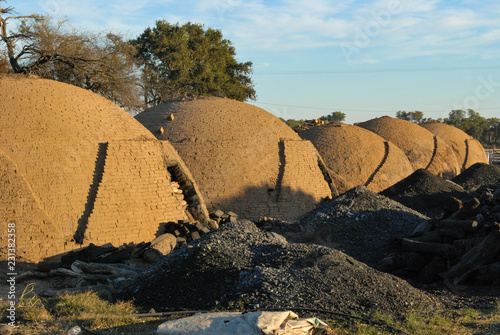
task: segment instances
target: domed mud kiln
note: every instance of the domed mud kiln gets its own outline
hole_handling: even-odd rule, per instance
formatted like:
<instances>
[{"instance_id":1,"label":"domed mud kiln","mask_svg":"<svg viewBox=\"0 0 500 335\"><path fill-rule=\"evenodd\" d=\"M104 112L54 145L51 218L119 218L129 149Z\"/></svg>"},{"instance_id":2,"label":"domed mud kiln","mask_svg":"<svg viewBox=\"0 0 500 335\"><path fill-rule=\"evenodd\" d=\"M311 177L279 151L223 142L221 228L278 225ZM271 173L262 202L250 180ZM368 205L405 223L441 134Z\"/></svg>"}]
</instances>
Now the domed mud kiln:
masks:
<instances>
[{"instance_id":1,"label":"domed mud kiln","mask_svg":"<svg viewBox=\"0 0 500 335\"><path fill-rule=\"evenodd\" d=\"M434 174L446 178L451 178L460 173L460 168L453 150L439 137L414 123L404 120L385 116L380 118L376 118L357 125L375 133L398 146L407 156L414 170L421 169L425 169Z\"/></svg>"},{"instance_id":2,"label":"domed mud kiln","mask_svg":"<svg viewBox=\"0 0 500 335\"><path fill-rule=\"evenodd\" d=\"M413 169L404 152L392 143L372 132L356 126L337 123L332 123L318 127L314 127L299 133L302 138L310 141L314 144L324 161L331 174L338 191L342 193L356 186L363 185L375 192L381 191L392 185L411 174Z\"/></svg>"},{"instance_id":3,"label":"domed mud kiln","mask_svg":"<svg viewBox=\"0 0 500 335\"><path fill-rule=\"evenodd\" d=\"M302 140L293 130L275 116L255 106L233 100L213 97L184 100L174 100L149 109L136 116L137 120L152 132L158 139L170 141L177 150L190 169L201 190L208 208L235 212L243 218L255 220L262 216L269 216L284 219L296 219L316 206L325 197L331 196L333 187L328 181L328 174L316 150L311 142Z\"/></svg>"},{"instance_id":4,"label":"domed mud kiln","mask_svg":"<svg viewBox=\"0 0 500 335\"><path fill-rule=\"evenodd\" d=\"M197 194L197 189L188 170L172 146L166 141L159 141L137 121L118 106L98 95L77 87L54 81L22 76L0 76L0 159L1 163L0 186L0 229L5 232L8 224L15 224L18 256L34 261L91 243L98 244L112 243L117 246L126 243L153 240L161 223L188 218L190 209L195 216L206 217L207 211ZM187 204L178 188L198 200ZM0 237L2 247L7 246L7 241Z\"/></svg>"},{"instance_id":5,"label":"domed mud kiln","mask_svg":"<svg viewBox=\"0 0 500 335\"><path fill-rule=\"evenodd\" d=\"M425 123L420 125L435 135L441 138L452 148L456 155L458 162L462 169L466 169L476 163L489 163L484 149L480 142L460 129L453 126L437 122Z\"/></svg>"}]
</instances>

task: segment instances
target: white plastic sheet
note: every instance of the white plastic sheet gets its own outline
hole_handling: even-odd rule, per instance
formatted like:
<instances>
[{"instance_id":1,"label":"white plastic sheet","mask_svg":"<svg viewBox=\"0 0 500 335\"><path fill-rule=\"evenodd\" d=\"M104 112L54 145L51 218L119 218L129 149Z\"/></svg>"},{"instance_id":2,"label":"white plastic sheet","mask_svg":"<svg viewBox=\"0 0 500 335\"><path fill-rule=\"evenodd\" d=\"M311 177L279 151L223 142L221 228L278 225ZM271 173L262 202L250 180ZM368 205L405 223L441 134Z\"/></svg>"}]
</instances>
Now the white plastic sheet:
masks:
<instances>
[{"instance_id":1,"label":"white plastic sheet","mask_svg":"<svg viewBox=\"0 0 500 335\"><path fill-rule=\"evenodd\" d=\"M166 335L183 335L187 334L206 335L262 335L281 334L294 335L313 335L322 334L323 330L329 328L325 323L315 318L305 319L298 319L297 315L289 310L285 312L260 312L244 313L232 312L214 313L196 314L192 316L176 320L167 321L159 326L157 330L157 334Z\"/></svg>"}]
</instances>

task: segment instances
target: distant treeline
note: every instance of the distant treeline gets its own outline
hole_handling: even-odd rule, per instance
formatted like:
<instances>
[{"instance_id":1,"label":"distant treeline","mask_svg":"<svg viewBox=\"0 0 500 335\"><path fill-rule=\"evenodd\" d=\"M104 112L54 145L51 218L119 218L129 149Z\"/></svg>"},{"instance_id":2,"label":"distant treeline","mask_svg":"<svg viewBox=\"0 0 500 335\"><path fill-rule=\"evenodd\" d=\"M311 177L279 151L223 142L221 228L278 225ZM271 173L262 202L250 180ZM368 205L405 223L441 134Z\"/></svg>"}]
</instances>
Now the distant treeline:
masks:
<instances>
[{"instance_id":1,"label":"distant treeline","mask_svg":"<svg viewBox=\"0 0 500 335\"><path fill-rule=\"evenodd\" d=\"M485 148L500 147L500 118L487 118L483 117L477 112L471 109L466 111L462 110L454 110L450 112L447 118L441 118L435 119L429 118L425 118L423 112L419 111L408 112L404 111L400 111L396 113L396 118L407 120L419 124L427 122L439 122L454 126L460 129L480 141Z\"/></svg>"},{"instance_id":2,"label":"distant treeline","mask_svg":"<svg viewBox=\"0 0 500 335\"><path fill-rule=\"evenodd\" d=\"M319 117L318 119L325 122L325 123L336 122L342 122L344 121L346 117L345 113L344 113L337 111L324 116ZM304 124L306 120L302 119L298 120L293 119L289 119L279 118L283 121L289 126L292 128L295 128Z\"/></svg>"},{"instance_id":3,"label":"distant treeline","mask_svg":"<svg viewBox=\"0 0 500 335\"><path fill-rule=\"evenodd\" d=\"M411 111L413 112L399 111L395 114L397 118L420 124L428 122L439 122L454 126L462 130L466 133L479 140L485 148L500 148L500 118L488 118L482 117L479 113L470 109L466 111L460 110L454 110L449 113L448 117L435 119L424 117L424 113L420 111ZM330 114L319 118L327 123L336 121L341 122L345 120L346 115L341 112L334 112ZM282 119L287 124L293 128L297 127L303 124L306 120Z\"/></svg>"}]
</instances>

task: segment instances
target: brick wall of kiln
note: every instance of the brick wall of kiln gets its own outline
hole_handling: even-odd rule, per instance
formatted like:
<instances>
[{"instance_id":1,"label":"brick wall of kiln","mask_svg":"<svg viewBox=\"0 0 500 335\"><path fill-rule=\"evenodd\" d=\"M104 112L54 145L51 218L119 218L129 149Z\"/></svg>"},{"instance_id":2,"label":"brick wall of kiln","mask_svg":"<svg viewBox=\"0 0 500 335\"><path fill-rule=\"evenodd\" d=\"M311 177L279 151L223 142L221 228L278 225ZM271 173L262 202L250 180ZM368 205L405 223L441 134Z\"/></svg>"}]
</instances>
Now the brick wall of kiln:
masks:
<instances>
[{"instance_id":1,"label":"brick wall of kiln","mask_svg":"<svg viewBox=\"0 0 500 335\"><path fill-rule=\"evenodd\" d=\"M48 142L22 141L13 141L0 147L17 165L21 173L25 178L27 183L39 199L41 209L48 214L52 221L61 231L67 241L71 240L77 227L77 223L85 209L85 205L92 180L98 148L97 143L83 142L76 144L68 144L60 141Z\"/></svg>"},{"instance_id":2,"label":"brick wall of kiln","mask_svg":"<svg viewBox=\"0 0 500 335\"><path fill-rule=\"evenodd\" d=\"M283 141L284 151L284 161L285 163L281 189L278 200L278 209L279 217L289 219L296 219L316 207L323 198L332 196L332 192L318 164L318 154L313 144L309 141L301 141Z\"/></svg>"},{"instance_id":3,"label":"brick wall of kiln","mask_svg":"<svg viewBox=\"0 0 500 335\"><path fill-rule=\"evenodd\" d=\"M110 141L107 146L105 162L102 178L98 186L94 205L84 232L86 237L85 241L97 244L111 243L119 245L125 242L135 242L148 241L154 238L158 230L160 223L187 219L182 203L174 196L171 184L171 177L166 168L163 147L158 141Z\"/></svg>"},{"instance_id":4,"label":"brick wall of kiln","mask_svg":"<svg viewBox=\"0 0 500 335\"><path fill-rule=\"evenodd\" d=\"M186 163L197 182L209 210L220 209L237 213L242 218L255 220L263 216L278 217L284 219L295 219L315 207L323 197L331 196L331 191L318 165L318 153L310 141L285 141L256 146L251 139L245 142L239 139L232 141L224 140L223 142L202 140L192 141L188 140L172 144Z\"/></svg>"},{"instance_id":5,"label":"brick wall of kiln","mask_svg":"<svg viewBox=\"0 0 500 335\"><path fill-rule=\"evenodd\" d=\"M16 259L19 261L24 260L39 261L48 256L64 252L64 241L63 234L44 211L40 208L40 204L37 198L33 193L18 167L9 159L4 155L0 153L0 260L5 260L7 256L8 236L8 223L15 223L15 229Z\"/></svg>"},{"instance_id":6,"label":"brick wall of kiln","mask_svg":"<svg viewBox=\"0 0 500 335\"><path fill-rule=\"evenodd\" d=\"M52 144L37 145L26 142L23 147L29 147L29 151L12 149L23 162L14 168L9 167L9 173L5 172L2 180L5 180L0 205L1 230L8 221L15 219L19 229L18 250L26 258L35 262L47 257L77 248L82 246L71 241L79 228L87 238L82 241L85 245L89 243L101 244L112 243L117 246L124 243L147 241L154 238L160 223L187 219L183 204L173 194L170 175L165 164L179 164L185 169L184 165L170 145L156 140L114 141L98 144L82 143L77 146L66 146L62 144ZM103 164L102 176L96 184L95 172L99 164ZM103 153L98 147L106 145L104 160L99 163L99 155ZM47 155L40 154L44 147L51 154ZM28 172L31 178L18 178ZM59 159L64 159L66 163L61 163ZM9 166L2 163L5 170ZM94 199L90 196L94 192Z\"/></svg>"}]
</instances>

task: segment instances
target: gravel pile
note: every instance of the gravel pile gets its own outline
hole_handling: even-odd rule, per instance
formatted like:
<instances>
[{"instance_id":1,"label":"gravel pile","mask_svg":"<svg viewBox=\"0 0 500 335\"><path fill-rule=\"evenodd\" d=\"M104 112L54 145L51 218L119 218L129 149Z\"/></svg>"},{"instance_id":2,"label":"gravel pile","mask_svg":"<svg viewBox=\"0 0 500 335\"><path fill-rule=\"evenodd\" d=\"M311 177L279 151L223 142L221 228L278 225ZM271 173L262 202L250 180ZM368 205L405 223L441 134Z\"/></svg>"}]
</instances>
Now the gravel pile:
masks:
<instances>
[{"instance_id":1,"label":"gravel pile","mask_svg":"<svg viewBox=\"0 0 500 335\"><path fill-rule=\"evenodd\" d=\"M482 186L485 186L493 184L500 180L500 166L481 163L476 163L465 170L459 175L452 179L452 181L461 186L468 191L472 192L475 191Z\"/></svg>"},{"instance_id":2,"label":"gravel pile","mask_svg":"<svg viewBox=\"0 0 500 335\"><path fill-rule=\"evenodd\" d=\"M390 198L404 205L428 216L436 216L448 210L449 207L453 205L450 201L451 197L462 198L466 195L466 191L459 185L451 181L446 180L423 169L419 169L409 176L380 193L382 195Z\"/></svg>"},{"instance_id":3,"label":"gravel pile","mask_svg":"<svg viewBox=\"0 0 500 335\"><path fill-rule=\"evenodd\" d=\"M401 237L410 234L419 223L429 218L388 198L373 192L362 186L358 186L335 198L326 202L303 217L298 224L275 221L263 222L262 228L269 231L273 231L283 235L291 242L314 243L338 249L358 260L374 267L392 250L390 243L393 237Z\"/></svg>"},{"instance_id":4,"label":"gravel pile","mask_svg":"<svg viewBox=\"0 0 500 335\"><path fill-rule=\"evenodd\" d=\"M303 307L323 309L368 316L376 312L386 313L397 317L411 308L424 308L433 306L432 300L424 293L398 278L375 270L337 250L310 244L288 243L283 236L261 230L254 223L247 221L227 224L184 247L171 253L131 283L119 296L125 299L134 299L137 304L147 309L152 307L159 311L186 309L205 310L244 304L248 308L272 308Z\"/></svg>"}]
</instances>

